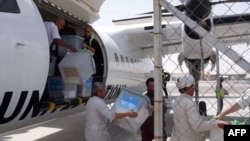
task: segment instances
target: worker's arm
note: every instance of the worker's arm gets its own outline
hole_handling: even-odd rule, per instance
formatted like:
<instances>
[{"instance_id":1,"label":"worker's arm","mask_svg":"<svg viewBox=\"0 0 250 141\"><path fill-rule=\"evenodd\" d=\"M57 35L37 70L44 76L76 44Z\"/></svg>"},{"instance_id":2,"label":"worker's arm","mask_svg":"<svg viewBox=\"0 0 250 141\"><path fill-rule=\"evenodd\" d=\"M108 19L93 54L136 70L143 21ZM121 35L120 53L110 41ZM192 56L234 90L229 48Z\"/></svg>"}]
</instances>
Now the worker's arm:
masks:
<instances>
[{"instance_id":1,"label":"worker's arm","mask_svg":"<svg viewBox=\"0 0 250 141\"><path fill-rule=\"evenodd\" d=\"M93 53L95 53L95 48L92 47L87 45L86 43L83 43L83 48L85 48L89 50Z\"/></svg>"},{"instance_id":2,"label":"worker's arm","mask_svg":"<svg viewBox=\"0 0 250 141\"><path fill-rule=\"evenodd\" d=\"M115 119L118 119L123 118L128 116L129 117L133 117L133 118L137 117L138 113L137 115L137 112L129 111L128 112L120 113L115 113Z\"/></svg>"},{"instance_id":3,"label":"worker's arm","mask_svg":"<svg viewBox=\"0 0 250 141\"><path fill-rule=\"evenodd\" d=\"M75 47L67 43L60 39L54 39L54 40L56 44L64 47L69 49L74 52L78 51L77 50Z\"/></svg>"},{"instance_id":4,"label":"worker's arm","mask_svg":"<svg viewBox=\"0 0 250 141\"><path fill-rule=\"evenodd\" d=\"M219 115L216 116L216 119L221 119L226 115L230 113L232 113L237 111L242 108L240 106L236 101L235 103L226 109L222 111Z\"/></svg>"}]
</instances>

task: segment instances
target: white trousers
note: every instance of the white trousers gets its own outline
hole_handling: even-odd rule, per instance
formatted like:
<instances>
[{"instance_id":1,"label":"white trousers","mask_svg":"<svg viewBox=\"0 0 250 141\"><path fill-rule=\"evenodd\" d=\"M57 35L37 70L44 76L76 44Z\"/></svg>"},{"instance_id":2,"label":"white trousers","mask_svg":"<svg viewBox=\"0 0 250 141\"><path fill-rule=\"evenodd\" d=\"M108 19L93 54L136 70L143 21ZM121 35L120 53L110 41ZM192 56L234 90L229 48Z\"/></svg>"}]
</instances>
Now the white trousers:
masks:
<instances>
[{"instance_id":1,"label":"white trousers","mask_svg":"<svg viewBox=\"0 0 250 141\"><path fill-rule=\"evenodd\" d=\"M96 130L86 127L85 130L85 137L86 141L111 141L111 138L107 129L100 130Z\"/></svg>"}]
</instances>

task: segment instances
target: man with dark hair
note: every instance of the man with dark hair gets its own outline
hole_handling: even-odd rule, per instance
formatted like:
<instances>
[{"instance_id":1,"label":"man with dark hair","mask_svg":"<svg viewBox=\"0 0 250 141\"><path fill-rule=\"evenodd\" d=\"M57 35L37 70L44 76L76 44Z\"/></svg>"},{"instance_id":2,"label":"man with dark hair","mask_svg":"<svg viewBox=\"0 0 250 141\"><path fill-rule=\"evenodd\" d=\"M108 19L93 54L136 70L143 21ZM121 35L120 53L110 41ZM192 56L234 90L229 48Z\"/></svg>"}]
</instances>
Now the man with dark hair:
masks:
<instances>
[{"instance_id":1,"label":"man with dark hair","mask_svg":"<svg viewBox=\"0 0 250 141\"><path fill-rule=\"evenodd\" d=\"M171 136L171 141L198 141L202 140L203 136L202 132L210 130L218 127L223 129L224 125L228 125L229 123L228 122L212 120L207 121L202 118L199 112L198 106L194 100L193 102L194 89L195 91L194 85L195 81L192 75L185 75L185 76L178 78L176 83L177 87L181 94L181 95L176 98L172 106L173 110L174 127Z\"/></svg>"},{"instance_id":2,"label":"man with dark hair","mask_svg":"<svg viewBox=\"0 0 250 141\"><path fill-rule=\"evenodd\" d=\"M92 53L95 63L96 68L96 72L93 79L93 82L102 82L103 80L103 76L104 68L103 64L104 64L103 60L103 56L102 52L101 47L97 39L95 34L93 33L93 29L91 25L86 25L85 28L84 41L82 47L83 45L83 49L88 50Z\"/></svg>"},{"instance_id":3,"label":"man with dark hair","mask_svg":"<svg viewBox=\"0 0 250 141\"><path fill-rule=\"evenodd\" d=\"M151 77L146 80L147 91L148 92L144 95L147 96L150 102L151 107L150 108L151 112L152 110L152 115L148 117L142 125L141 128L141 135L142 141L152 141L154 138L154 111L153 113L154 107L153 108L154 102L154 78ZM167 110L166 104L164 100L163 98L163 101L163 133L163 140L166 141L167 137L165 123L165 114Z\"/></svg>"},{"instance_id":4,"label":"man with dark hair","mask_svg":"<svg viewBox=\"0 0 250 141\"><path fill-rule=\"evenodd\" d=\"M104 84L99 82L95 82L93 85L92 92L93 97L90 98L87 103L86 108L86 120L87 118L85 129L85 135L86 141L111 141L111 138L108 132L106 125L108 121L112 122L114 119L118 119L123 118L128 116L133 118L137 117L137 113L132 111L130 111L122 113L115 113L114 111L110 110L106 104L103 99L106 95L106 89Z\"/></svg>"}]
</instances>

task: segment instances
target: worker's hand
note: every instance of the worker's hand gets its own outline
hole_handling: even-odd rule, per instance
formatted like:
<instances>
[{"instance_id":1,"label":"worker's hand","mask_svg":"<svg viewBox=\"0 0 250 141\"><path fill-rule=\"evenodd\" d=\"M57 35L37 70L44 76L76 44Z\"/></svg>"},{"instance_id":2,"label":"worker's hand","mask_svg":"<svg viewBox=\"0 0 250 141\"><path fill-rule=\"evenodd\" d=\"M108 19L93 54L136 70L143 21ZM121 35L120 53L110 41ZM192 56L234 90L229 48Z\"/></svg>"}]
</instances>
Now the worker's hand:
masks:
<instances>
[{"instance_id":1,"label":"worker's hand","mask_svg":"<svg viewBox=\"0 0 250 141\"><path fill-rule=\"evenodd\" d=\"M138 116L138 113L133 111L129 111L128 113L127 111L127 116L129 117L133 117L134 118Z\"/></svg>"},{"instance_id":2,"label":"worker's hand","mask_svg":"<svg viewBox=\"0 0 250 141\"><path fill-rule=\"evenodd\" d=\"M215 119L220 120L224 117L222 114L218 114L215 118Z\"/></svg>"},{"instance_id":3,"label":"worker's hand","mask_svg":"<svg viewBox=\"0 0 250 141\"><path fill-rule=\"evenodd\" d=\"M78 50L76 49L78 48L72 47L69 49L73 52L77 52Z\"/></svg>"},{"instance_id":4,"label":"worker's hand","mask_svg":"<svg viewBox=\"0 0 250 141\"><path fill-rule=\"evenodd\" d=\"M84 47L82 48L87 48L89 46L85 43L84 42L82 46Z\"/></svg>"},{"instance_id":5,"label":"worker's hand","mask_svg":"<svg viewBox=\"0 0 250 141\"><path fill-rule=\"evenodd\" d=\"M232 123L229 121L224 121L218 120L217 123L218 127L222 129L224 129L224 125L230 125Z\"/></svg>"}]
</instances>

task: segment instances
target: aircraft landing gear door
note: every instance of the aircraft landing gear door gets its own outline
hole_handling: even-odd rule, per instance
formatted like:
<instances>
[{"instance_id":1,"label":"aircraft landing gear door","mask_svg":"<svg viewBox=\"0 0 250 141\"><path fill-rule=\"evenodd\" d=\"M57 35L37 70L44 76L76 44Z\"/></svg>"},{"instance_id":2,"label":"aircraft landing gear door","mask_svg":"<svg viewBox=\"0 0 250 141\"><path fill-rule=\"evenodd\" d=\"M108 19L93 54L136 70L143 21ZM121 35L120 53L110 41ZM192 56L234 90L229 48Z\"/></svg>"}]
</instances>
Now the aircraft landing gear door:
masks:
<instances>
[{"instance_id":1,"label":"aircraft landing gear door","mask_svg":"<svg viewBox=\"0 0 250 141\"><path fill-rule=\"evenodd\" d=\"M27 91L31 94L31 91L39 91L39 94L42 94L46 81L48 72L49 60L49 46L46 32L43 21L37 8L33 1L34 0L0 0L0 25L1 29L0 40L1 45L0 46L1 50L0 61L1 66L0 69L1 80L5 80L0 82L0 93L4 93L1 91L9 91L14 89L14 93L20 93L20 91Z\"/></svg>"}]
</instances>

